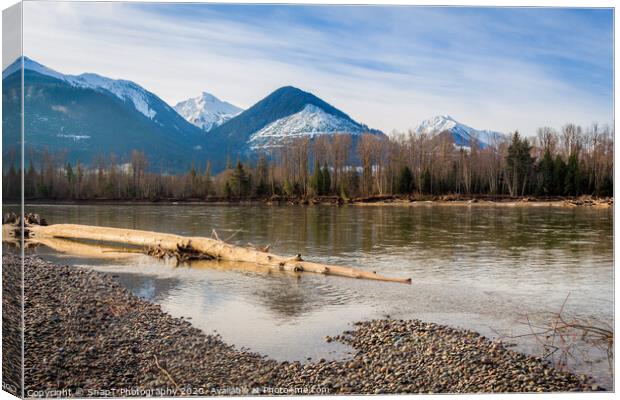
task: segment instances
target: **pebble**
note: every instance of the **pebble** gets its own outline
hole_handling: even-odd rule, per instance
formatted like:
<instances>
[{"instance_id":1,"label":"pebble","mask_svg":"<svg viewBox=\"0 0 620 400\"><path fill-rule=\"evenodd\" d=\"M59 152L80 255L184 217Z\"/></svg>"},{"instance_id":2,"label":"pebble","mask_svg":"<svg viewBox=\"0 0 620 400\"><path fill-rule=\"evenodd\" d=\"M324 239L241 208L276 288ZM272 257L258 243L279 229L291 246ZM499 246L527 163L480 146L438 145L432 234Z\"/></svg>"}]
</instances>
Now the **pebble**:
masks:
<instances>
[{"instance_id":1,"label":"pebble","mask_svg":"<svg viewBox=\"0 0 620 400\"><path fill-rule=\"evenodd\" d=\"M163 312L159 306L137 297L123 287L111 275L78 267L55 265L29 255L25 259L25 390L56 390L80 388L87 394L89 389L126 389L149 390L182 387L203 388L209 395L221 388L246 388L250 394L258 394L269 388L318 388L328 393L353 393L366 394L409 393L550 392L604 390L591 379L556 369L544 360L522 354L473 332L416 320L394 320L389 318L355 323L353 330L325 338L326 342L338 341L353 347L355 352L350 359L342 361L279 362L249 351L226 344L221 336L205 334L185 319L175 318ZM3 257L3 277L5 283L19 282L19 257L6 253ZM6 359L19 362L19 341L5 335ZM2 298L5 310L20 313L9 295ZM20 333L7 323L7 334ZM230 391L215 394L240 394Z\"/></svg>"}]
</instances>

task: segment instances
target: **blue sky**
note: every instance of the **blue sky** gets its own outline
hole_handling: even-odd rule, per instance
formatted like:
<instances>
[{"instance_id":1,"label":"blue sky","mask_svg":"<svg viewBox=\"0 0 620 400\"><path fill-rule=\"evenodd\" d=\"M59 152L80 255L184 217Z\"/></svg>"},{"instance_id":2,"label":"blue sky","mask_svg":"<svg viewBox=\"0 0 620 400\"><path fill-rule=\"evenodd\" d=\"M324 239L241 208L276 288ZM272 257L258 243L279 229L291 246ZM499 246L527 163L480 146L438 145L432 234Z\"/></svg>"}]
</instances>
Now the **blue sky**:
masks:
<instances>
[{"instance_id":1,"label":"blue sky","mask_svg":"<svg viewBox=\"0 0 620 400\"><path fill-rule=\"evenodd\" d=\"M171 4L69 3L26 2L24 8L24 54L56 70L67 73L94 72L111 77L134 80L172 104L206 91L245 109L280 86L293 85L313 93L362 122L386 132L405 131L434 115L448 114L471 126L508 132L516 129L532 135L537 127L546 125L559 128L566 122L612 124L613 114L613 12L609 9L396 7L372 6L290 6Z\"/></svg>"}]
</instances>

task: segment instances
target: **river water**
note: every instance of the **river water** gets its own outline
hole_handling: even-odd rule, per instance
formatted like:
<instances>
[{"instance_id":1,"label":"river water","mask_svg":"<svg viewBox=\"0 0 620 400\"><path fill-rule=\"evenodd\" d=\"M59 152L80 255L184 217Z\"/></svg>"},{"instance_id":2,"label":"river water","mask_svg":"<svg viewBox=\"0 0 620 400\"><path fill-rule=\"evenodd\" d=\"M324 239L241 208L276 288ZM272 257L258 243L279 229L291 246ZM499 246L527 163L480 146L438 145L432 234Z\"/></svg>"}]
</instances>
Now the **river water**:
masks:
<instances>
[{"instance_id":1,"label":"river water","mask_svg":"<svg viewBox=\"0 0 620 400\"><path fill-rule=\"evenodd\" d=\"M272 252L284 255L301 253L305 259L357 267L392 276L413 278L410 285L306 274L274 273L246 266L226 266L209 263L176 266L147 256L102 260L77 257L42 247L31 250L50 260L81 265L112 273L132 292L156 303L172 315L190 318L191 323L208 333L218 332L226 342L281 360L346 358L352 350L324 338L351 328L354 321L383 317L414 318L475 330L488 337L518 336L531 332L525 318L540 322L546 318L541 313L558 312L565 302L564 315L613 325L614 312L613 235L613 209L467 205L365 206L324 206L200 205L172 204L162 205L30 205L25 210L42 214L51 223L76 223L150 230L184 235L211 236L213 229L222 238L237 244L271 245ZM568 367L575 372L593 375L604 387L611 388L613 378L605 351L583 344L568 358ZM539 342L530 336L503 339L528 353L543 354Z\"/></svg>"}]
</instances>

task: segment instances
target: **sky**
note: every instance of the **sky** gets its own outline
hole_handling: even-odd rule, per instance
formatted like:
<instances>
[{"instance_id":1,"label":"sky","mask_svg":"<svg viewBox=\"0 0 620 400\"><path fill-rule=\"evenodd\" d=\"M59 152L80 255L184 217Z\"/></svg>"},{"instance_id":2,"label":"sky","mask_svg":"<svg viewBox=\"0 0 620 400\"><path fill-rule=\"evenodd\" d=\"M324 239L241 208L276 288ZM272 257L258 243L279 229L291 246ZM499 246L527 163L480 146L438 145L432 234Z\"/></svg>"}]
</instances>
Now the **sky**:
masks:
<instances>
[{"instance_id":1,"label":"sky","mask_svg":"<svg viewBox=\"0 0 620 400\"><path fill-rule=\"evenodd\" d=\"M613 124L613 10L607 9L421 7L405 6L344 6L91 3L32 2L24 2L24 55L57 71L72 74L87 72L134 81L172 105L205 91L245 109L281 86L292 85L312 93L350 115L353 119L388 133L408 131L431 116L447 114L474 128L534 135L537 127L550 126L558 129L567 122Z\"/></svg>"}]
</instances>

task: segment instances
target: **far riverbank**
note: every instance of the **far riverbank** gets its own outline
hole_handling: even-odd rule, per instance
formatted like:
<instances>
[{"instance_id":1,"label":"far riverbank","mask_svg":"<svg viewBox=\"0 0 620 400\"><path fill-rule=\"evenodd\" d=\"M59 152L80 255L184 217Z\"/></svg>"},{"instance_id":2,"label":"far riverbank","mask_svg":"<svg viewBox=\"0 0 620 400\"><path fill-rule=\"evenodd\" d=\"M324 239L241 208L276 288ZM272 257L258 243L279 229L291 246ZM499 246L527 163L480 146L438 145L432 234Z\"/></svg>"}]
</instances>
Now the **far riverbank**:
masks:
<instances>
[{"instance_id":1,"label":"far riverbank","mask_svg":"<svg viewBox=\"0 0 620 400\"><path fill-rule=\"evenodd\" d=\"M589 207L604 208L613 207L614 197L596 197L590 196L568 197L521 197L482 195L477 196L457 195L427 196L421 195L412 196L390 195L380 195L368 197L345 198L338 196L320 196L316 197L282 196L275 195L270 197L242 198L223 198L219 197L178 199L138 199L134 200L120 199L105 199L107 198L70 200L41 198L24 200L26 204L69 204L74 205L85 204L118 205L144 205L155 204L193 205L208 204L212 205L243 204L290 205L310 206L315 205L333 205L342 206L346 205L363 206L413 206L426 205L477 206L542 207ZM4 204L11 205L16 205L19 201L7 199Z\"/></svg>"}]
</instances>

